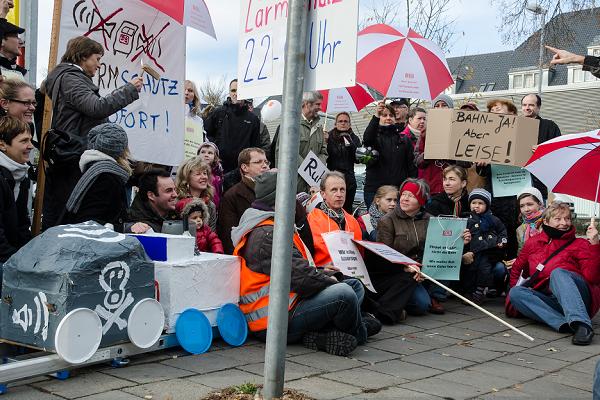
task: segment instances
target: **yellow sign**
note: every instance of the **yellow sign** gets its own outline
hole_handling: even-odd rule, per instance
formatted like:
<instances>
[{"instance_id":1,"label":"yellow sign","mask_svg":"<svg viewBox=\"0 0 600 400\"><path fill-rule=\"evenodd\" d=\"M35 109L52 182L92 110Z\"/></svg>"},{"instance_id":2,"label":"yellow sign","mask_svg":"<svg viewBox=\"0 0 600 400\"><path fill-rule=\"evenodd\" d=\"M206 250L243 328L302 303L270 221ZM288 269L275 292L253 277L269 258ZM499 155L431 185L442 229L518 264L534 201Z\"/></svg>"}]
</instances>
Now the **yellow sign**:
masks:
<instances>
[{"instance_id":1,"label":"yellow sign","mask_svg":"<svg viewBox=\"0 0 600 400\"><path fill-rule=\"evenodd\" d=\"M20 0L14 0L14 8L10 9L10 10L6 17L7 21L15 25L19 26L20 19L19 4Z\"/></svg>"},{"instance_id":2,"label":"yellow sign","mask_svg":"<svg viewBox=\"0 0 600 400\"><path fill-rule=\"evenodd\" d=\"M198 150L203 141L203 130L202 119L198 120L190 117L185 117L185 144L184 149L185 153L184 158L187 159L191 158L197 155Z\"/></svg>"}]
</instances>

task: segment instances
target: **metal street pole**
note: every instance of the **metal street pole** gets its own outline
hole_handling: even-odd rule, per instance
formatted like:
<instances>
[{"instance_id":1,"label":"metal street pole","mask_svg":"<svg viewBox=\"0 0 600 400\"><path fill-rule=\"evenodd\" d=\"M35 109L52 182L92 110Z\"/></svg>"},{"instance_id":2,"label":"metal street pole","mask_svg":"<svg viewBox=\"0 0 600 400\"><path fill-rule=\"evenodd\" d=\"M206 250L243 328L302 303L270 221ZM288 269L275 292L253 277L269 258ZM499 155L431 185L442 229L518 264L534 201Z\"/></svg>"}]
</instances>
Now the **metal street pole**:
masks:
<instances>
[{"instance_id":1,"label":"metal street pole","mask_svg":"<svg viewBox=\"0 0 600 400\"><path fill-rule=\"evenodd\" d=\"M38 0L27 0L20 2L21 7L20 24L25 30L25 66L28 70L28 74L26 76L27 81L36 88L37 66L37 55L38 33Z\"/></svg>"},{"instance_id":2,"label":"metal street pole","mask_svg":"<svg viewBox=\"0 0 600 400\"><path fill-rule=\"evenodd\" d=\"M290 0L288 4L287 39L286 37L282 122L281 132L279 139L278 169L273 243L270 291L264 374L264 384L263 395L265 400L281 397L283 393L288 320L288 304L291 275L291 258L295 211L297 175L297 163L299 147L299 133L301 102L303 90L306 53L306 39L308 15L307 0Z\"/></svg>"},{"instance_id":3,"label":"metal street pole","mask_svg":"<svg viewBox=\"0 0 600 400\"><path fill-rule=\"evenodd\" d=\"M539 59L539 67L538 90L538 94L541 99L542 92L543 70L543 62L544 48L545 26L545 21L546 11L544 10L540 12L541 18L541 32L540 36Z\"/></svg>"}]
</instances>

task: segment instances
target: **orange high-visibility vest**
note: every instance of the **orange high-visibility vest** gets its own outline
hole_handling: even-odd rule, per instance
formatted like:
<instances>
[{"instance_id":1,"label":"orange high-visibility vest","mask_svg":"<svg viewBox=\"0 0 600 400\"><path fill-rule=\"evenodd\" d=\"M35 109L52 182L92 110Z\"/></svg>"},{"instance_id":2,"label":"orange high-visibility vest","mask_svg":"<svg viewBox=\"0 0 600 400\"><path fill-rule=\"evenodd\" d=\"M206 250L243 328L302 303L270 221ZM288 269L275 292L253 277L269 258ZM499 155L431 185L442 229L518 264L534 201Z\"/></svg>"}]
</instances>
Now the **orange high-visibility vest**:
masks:
<instances>
[{"instance_id":1,"label":"orange high-visibility vest","mask_svg":"<svg viewBox=\"0 0 600 400\"><path fill-rule=\"evenodd\" d=\"M321 210L315 207L309 214L307 219L309 223L313 238L314 248L314 261L317 266L322 266L332 262L329 251L321 234L340 230L339 226ZM344 211L346 224L345 225L345 230L354 234L354 239L358 240L362 240L362 232L360 226L354 217Z\"/></svg>"},{"instance_id":2,"label":"orange high-visibility vest","mask_svg":"<svg viewBox=\"0 0 600 400\"><path fill-rule=\"evenodd\" d=\"M265 274L252 271L247 265L245 259L240 254L247 241L248 236L251 231L248 231L242 238L234 250L233 255L240 256L241 262L240 285L240 309L244 314L250 330L255 332L267 329L267 324L270 282L270 276ZM293 242L304 258L307 259L305 247L298 234L294 232ZM297 294L290 291L288 305L288 310L290 310L295 306L297 299ZM269 219L264 221L255 227L274 225L273 220Z\"/></svg>"}]
</instances>

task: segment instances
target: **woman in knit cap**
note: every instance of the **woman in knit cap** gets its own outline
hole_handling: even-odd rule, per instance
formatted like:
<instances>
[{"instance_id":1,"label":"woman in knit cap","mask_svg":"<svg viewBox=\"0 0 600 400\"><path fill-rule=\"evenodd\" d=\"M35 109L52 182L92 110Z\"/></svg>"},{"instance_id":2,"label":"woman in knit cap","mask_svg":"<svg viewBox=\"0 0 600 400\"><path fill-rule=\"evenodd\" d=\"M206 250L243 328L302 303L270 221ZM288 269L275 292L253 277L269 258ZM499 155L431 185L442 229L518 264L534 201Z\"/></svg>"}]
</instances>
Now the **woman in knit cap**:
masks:
<instances>
[{"instance_id":1,"label":"woman in knit cap","mask_svg":"<svg viewBox=\"0 0 600 400\"><path fill-rule=\"evenodd\" d=\"M116 231L122 232L127 213L126 185L131 174L131 169L128 159L129 154L127 133L119 125L112 123L105 123L92 128L88 135L88 149L82 155L79 162L79 167L83 175L77 183L67 202L65 214L59 223L78 223L92 220L102 224L111 224Z\"/></svg>"},{"instance_id":2,"label":"woman in knit cap","mask_svg":"<svg viewBox=\"0 0 600 400\"><path fill-rule=\"evenodd\" d=\"M400 187L400 202L394 211L381 218L378 225L377 241L383 243L416 261L421 262L424 254L427 231L430 215L425 211L424 207L429 198L429 187L425 181L418 179L407 179ZM422 315L429 311L436 314L443 314L445 311L439 300L433 297L436 291L431 291L431 295L422 283L424 277L407 266L403 269L396 268L393 273L399 276L391 279L390 274L391 269L383 267L379 273L383 276L374 278L371 264L369 268L369 273L377 291L381 291L376 281L389 285L397 279L404 279L406 273L413 277L417 284L407 300L406 311L412 315ZM463 234L464 243L469 243L471 239L471 233L466 229Z\"/></svg>"},{"instance_id":3,"label":"woman in knit cap","mask_svg":"<svg viewBox=\"0 0 600 400\"><path fill-rule=\"evenodd\" d=\"M33 147L31 140L32 136L29 130L29 125L22 121L12 117L6 116L0 118L0 267L8 258L31 239L30 226L30 221L28 209L28 199L30 195L30 182L27 176L29 155ZM0 268L0 283L2 269Z\"/></svg>"}]
</instances>

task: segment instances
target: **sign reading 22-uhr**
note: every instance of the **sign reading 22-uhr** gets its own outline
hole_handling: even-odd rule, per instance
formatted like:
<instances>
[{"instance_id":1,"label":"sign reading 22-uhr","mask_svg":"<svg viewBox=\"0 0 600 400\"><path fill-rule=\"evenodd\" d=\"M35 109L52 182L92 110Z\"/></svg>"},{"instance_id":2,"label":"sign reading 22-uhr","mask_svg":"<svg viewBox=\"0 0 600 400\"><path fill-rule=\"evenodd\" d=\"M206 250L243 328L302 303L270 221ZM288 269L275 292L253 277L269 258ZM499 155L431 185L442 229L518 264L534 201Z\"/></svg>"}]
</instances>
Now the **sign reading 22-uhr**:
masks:
<instances>
[{"instance_id":1,"label":"sign reading 22-uhr","mask_svg":"<svg viewBox=\"0 0 600 400\"><path fill-rule=\"evenodd\" d=\"M285 59L285 48L289 5L287 0L241 0L240 31L238 54L238 95L240 99L282 94ZM354 86L356 73L357 28L358 14L358 0L310 0L307 34L304 90L319 90L332 88Z\"/></svg>"}]
</instances>

